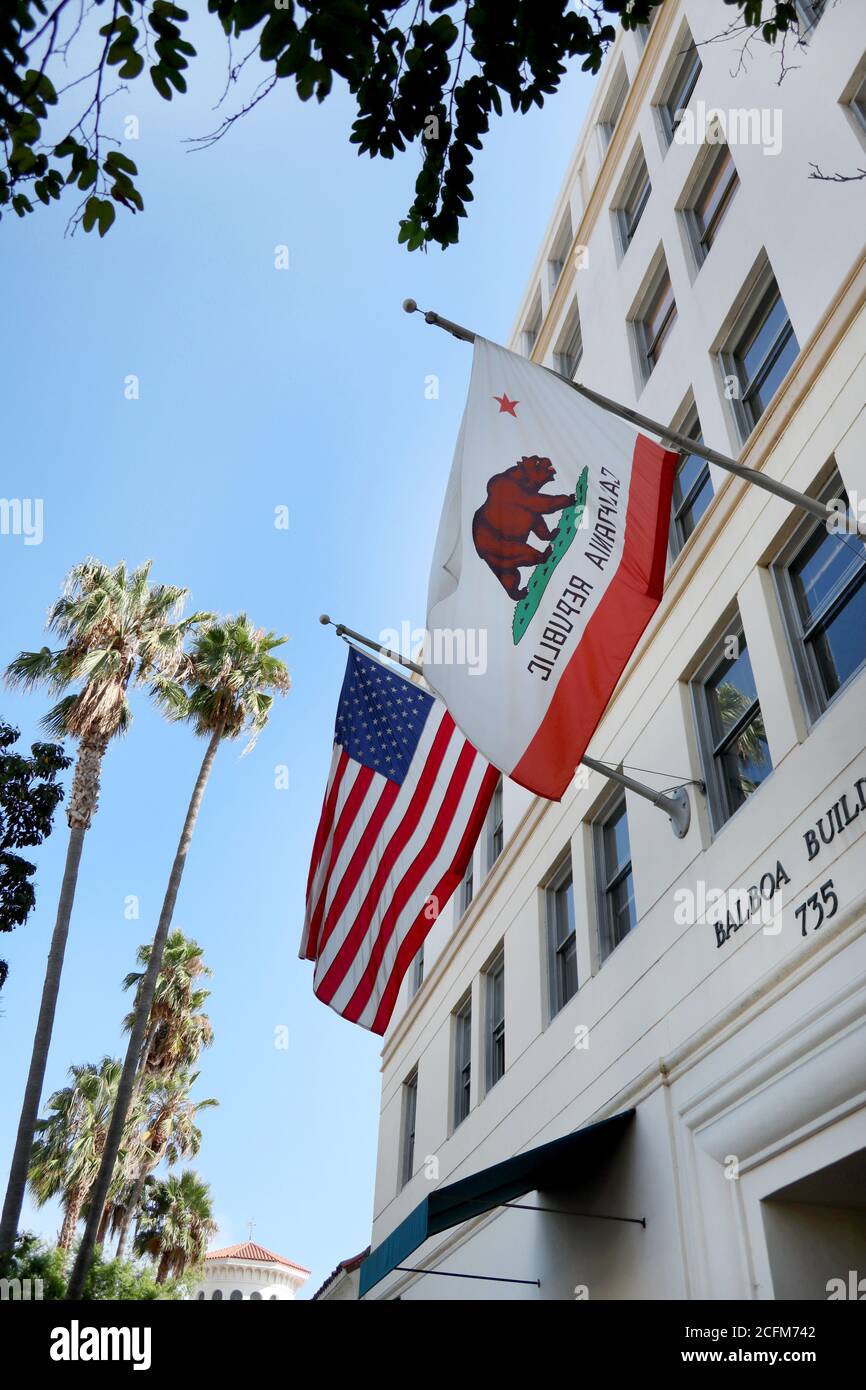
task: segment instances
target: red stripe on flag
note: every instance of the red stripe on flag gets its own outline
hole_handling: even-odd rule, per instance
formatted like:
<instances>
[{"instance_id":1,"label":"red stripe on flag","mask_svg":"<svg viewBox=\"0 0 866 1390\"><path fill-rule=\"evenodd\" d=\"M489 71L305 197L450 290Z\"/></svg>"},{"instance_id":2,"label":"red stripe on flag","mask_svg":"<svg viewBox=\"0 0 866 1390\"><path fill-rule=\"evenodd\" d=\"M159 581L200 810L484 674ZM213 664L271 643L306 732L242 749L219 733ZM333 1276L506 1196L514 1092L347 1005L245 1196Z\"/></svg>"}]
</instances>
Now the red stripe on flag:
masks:
<instances>
[{"instance_id":1,"label":"red stripe on flag","mask_svg":"<svg viewBox=\"0 0 866 1390\"><path fill-rule=\"evenodd\" d=\"M344 773L349 760L344 749L340 754L331 785L326 791L321 817L312 852L307 882L306 901L308 905L315 876L332 827L335 807ZM317 944L313 931L313 925L311 921L305 954L305 958L315 961Z\"/></svg>"},{"instance_id":2,"label":"red stripe on flag","mask_svg":"<svg viewBox=\"0 0 866 1390\"><path fill-rule=\"evenodd\" d=\"M328 862L326 876L311 920L310 931L311 938L315 938L317 955L321 952L323 943L320 939L320 929L332 867L335 863L341 848L353 825L375 774L373 769L367 766L361 766L341 811L331 840L328 847Z\"/></svg>"},{"instance_id":3,"label":"red stripe on flag","mask_svg":"<svg viewBox=\"0 0 866 1390\"><path fill-rule=\"evenodd\" d=\"M509 775L514 781L549 799L560 800L566 790L630 658L663 594L673 483L679 455L638 434L632 464L624 547L620 563L559 681L544 718L523 755Z\"/></svg>"},{"instance_id":4,"label":"red stripe on flag","mask_svg":"<svg viewBox=\"0 0 866 1390\"><path fill-rule=\"evenodd\" d=\"M351 1021L356 1022L370 1000L384 956L386 948L404 907L424 873L435 860L452 823L477 753L471 744L464 741L451 779L431 831L422 849L407 869L383 916L364 972L351 998L341 1013Z\"/></svg>"},{"instance_id":5,"label":"red stripe on flag","mask_svg":"<svg viewBox=\"0 0 866 1390\"><path fill-rule=\"evenodd\" d=\"M319 951L323 949L352 894L370 857L383 824L400 791L400 784L389 780L384 786L370 819L365 827L329 908L319 940Z\"/></svg>"},{"instance_id":6,"label":"red stripe on flag","mask_svg":"<svg viewBox=\"0 0 866 1390\"><path fill-rule=\"evenodd\" d=\"M404 817L385 849L366 897L351 928L332 962L314 989L317 996L328 1004L342 982L353 961L368 930L383 891L389 879L393 866L414 832L431 792L455 728L453 719L446 713L443 717L432 744L430 752Z\"/></svg>"},{"instance_id":7,"label":"red stripe on flag","mask_svg":"<svg viewBox=\"0 0 866 1390\"><path fill-rule=\"evenodd\" d=\"M451 865L431 893L437 904L437 912L432 919L427 917L427 904L421 911L400 946L370 1030L380 1035L384 1033L392 1014L403 978L440 912L444 908L463 879L468 863L480 834L500 776L498 769L489 767L484 777L466 830Z\"/></svg>"}]
</instances>

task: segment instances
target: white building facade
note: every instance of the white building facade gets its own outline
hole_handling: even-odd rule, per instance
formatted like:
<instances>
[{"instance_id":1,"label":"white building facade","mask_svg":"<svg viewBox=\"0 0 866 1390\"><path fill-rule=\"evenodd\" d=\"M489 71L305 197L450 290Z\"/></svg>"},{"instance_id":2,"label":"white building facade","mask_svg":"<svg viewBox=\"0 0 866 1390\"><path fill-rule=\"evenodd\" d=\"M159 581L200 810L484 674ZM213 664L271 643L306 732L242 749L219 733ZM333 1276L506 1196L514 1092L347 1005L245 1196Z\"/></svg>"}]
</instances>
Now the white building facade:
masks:
<instances>
[{"instance_id":1,"label":"white building facade","mask_svg":"<svg viewBox=\"0 0 866 1390\"><path fill-rule=\"evenodd\" d=\"M252 1241L210 1252L205 1256L203 1281L192 1292L191 1297L198 1300L221 1300L282 1301L294 1299L309 1278L310 1271Z\"/></svg>"},{"instance_id":2,"label":"white building facade","mask_svg":"<svg viewBox=\"0 0 866 1390\"><path fill-rule=\"evenodd\" d=\"M385 1039L372 1253L360 1272L362 1298L827 1299L866 1269L866 553L858 535L833 533L806 514L693 456L680 467L665 596L616 691L588 752L660 790L686 783L693 819L681 840L657 807L595 773L579 773L561 803L545 803L506 781L462 889L432 928ZM722 0L666 0L647 33L622 33L610 52L518 315L510 346L805 493L858 506L866 530L866 184L810 181L810 165L829 175L866 168L866 5L803 4L803 36L780 83L780 54L757 40L741 65L741 40L707 43L732 21ZM534 1150L613 1117L609 1128L533 1159ZM465 1199L443 1214L453 1182ZM491 1167L523 1157L521 1173ZM461 1273L527 1281L488 1283Z\"/></svg>"}]
</instances>

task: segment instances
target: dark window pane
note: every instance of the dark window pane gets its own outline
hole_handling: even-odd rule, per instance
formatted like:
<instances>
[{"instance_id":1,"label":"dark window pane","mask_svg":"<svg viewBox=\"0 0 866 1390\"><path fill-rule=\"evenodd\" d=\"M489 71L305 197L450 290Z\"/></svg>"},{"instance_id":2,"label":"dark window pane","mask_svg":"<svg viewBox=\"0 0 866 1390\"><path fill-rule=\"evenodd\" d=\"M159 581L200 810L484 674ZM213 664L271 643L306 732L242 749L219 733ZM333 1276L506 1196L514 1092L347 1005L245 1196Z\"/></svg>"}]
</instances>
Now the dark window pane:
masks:
<instances>
[{"instance_id":1,"label":"dark window pane","mask_svg":"<svg viewBox=\"0 0 866 1390\"><path fill-rule=\"evenodd\" d=\"M573 997L577 989L577 967L576 942L573 937L568 945L557 954L558 1006L562 1007Z\"/></svg>"},{"instance_id":2,"label":"dark window pane","mask_svg":"<svg viewBox=\"0 0 866 1390\"><path fill-rule=\"evenodd\" d=\"M729 150L724 146L724 151L713 168L695 206L695 212L700 238L705 249L709 249L716 235L731 201L739 179Z\"/></svg>"},{"instance_id":3,"label":"dark window pane","mask_svg":"<svg viewBox=\"0 0 866 1390\"><path fill-rule=\"evenodd\" d=\"M707 693L714 736L717 743L741 720L758 697L748 651L742 639L740 654L735 660L725 659L707 682Z\"/></svg>"},{"instance_id":4,"label":"dark window pane","mask_svg":"<svg viewBox=\"0 0 866 1390\"><path fill-rule=\"evenodd\" d=\"M829 622L815 634L812 644L827 699L831 698L845 681L851 676L866 659L866 584L861 580L851 597Z\"/></svg>"},{"instance_id":5,"label":"dark window pane","mask_svg":"<svg viewBox=\"0 0 866 1390\"><path fill-rule=\"evenodd\" d=\"M755 718L738 736L719 757L730 813L736 810L757 788L773 769L762 718L759 711Z\"/></svg>"},{"instance_id":6,"label":"dark window pane","mask_svg":"<svg viewBox=\"0 0 866 1390\"><path fill-rule=\"evenodd\" d=\"M833 600L854 578L866 560L866 549L850 538L828 533L820 527L791 566L791 573L801 618L805 626L809 626L829 602Z\"/></svg>"},{"instance_id":7,"label":"dark window pane","mask_svg":"<svg viewBox=\"0 0 866 1390\"><path fill-rule=\"evenodd\" d=\"M758 375L748 392L748 405L755 422L761 416L769 404L787 372L797 356L799 347L792 330L789 326L776 348L771 354L763 369Z\"/></svg>"},{"instance_id":8,"label":"dark window pane","mask_svg":"<svg viewBox=\"0 0 866 1390\"><path fill-rule=\"evenodd\" d=\"M674 484L674 504L676 510L680 507L700 476L708 467L706 461L694 453L684 458L678 468ZM699 443L702 436L691 434L690 437L696 438Z\"/></svg>"},{"instance_id":9,"label":"dark window pane","mask_svg":"<svg viewBox=\"0 0 866 1390\"><path fill-rule=\"evenodd\" d=\"M571 877L568 882L556 890L555 897L556 906L555 913L555 941L557 946L561 945L570 937L574 935L575 928L573 886Z\"/></svg>"},{"instance_id":10,"label":"dark window pane","mask_svg":"<svg viewBox=\"0 0 866 1390\"><path fill-rule=\"evenodd\" d=\"M630 871L615 887L610 894L612 921L612 945L618 945L636 924L636 917L634 897L633 876Z\"/></svg>"},{"instance_id":11,"label":"dark window pane","mask_svg":"<svg viewBox=\"0 0 866 1390\"><path fill-rule=\"evenodd\" d=\"M752 325L740 355L746 379L750 380L767 355L772 345L788 320L787 310L777 290L771 299L765 304Z\"/></svg>"},{"instance_id":12,"label":"dark window pane","mask_svg":"<svg viewBox=\"0 0 866 1390\"><path fill-rule=\"evenodd\" d=\"M708 471L699 489L694 494L688 506L681 510L678 514L677 519L683 543L690 536L712 500L713 494L712 483Z\"/></svg>"},{"instance_id":13,"label":"dark window pane","mask_svg":"<svg viewBox=\"0 0 866 1390\"><path fill-rule=\"evenodd\" d=\"M616 815L604 825L604 851L608 883L615 876L618 870L630 861L630 851L627 816L625 806Z\"/></svg>"}]
</instances>

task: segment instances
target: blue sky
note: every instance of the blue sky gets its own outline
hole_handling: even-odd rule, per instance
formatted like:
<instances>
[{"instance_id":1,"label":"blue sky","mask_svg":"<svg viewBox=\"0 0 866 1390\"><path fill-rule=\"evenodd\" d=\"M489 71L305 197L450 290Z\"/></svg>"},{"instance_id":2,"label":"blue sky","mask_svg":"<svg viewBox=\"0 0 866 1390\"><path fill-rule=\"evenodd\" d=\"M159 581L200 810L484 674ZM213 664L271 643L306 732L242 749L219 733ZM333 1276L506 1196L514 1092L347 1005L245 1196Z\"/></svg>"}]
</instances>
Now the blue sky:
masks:
<instances>
[{"instance_id":1,"label":"blue sky","mask_svg":"<svg viewBox=\"0 0 866 1390\"><path fill-rule=\"evenodd\" d=\"M574 72L544 111L500 121L476 166L475 202L456 249L409 255L395 240L417 168L414 152L389 163L359 159L347 139L353 106L339 90L322 106L300 104L286 83L211 150L190 155L181 140L213 128L226 65L222 35L207 21L198 23L191 95L167 106L141 82L107 107L107 129L118 136L129 113L140 117L140 139L120 146L138 162L145 214L119 217L108 237L64 236L68 208L0 223L4 289L3 451L0 496L44 499L44 539L39 546L0 535L0 663L44 643L44 617L70 565L90 553L107 562L152 560L155 579L189 586L194 607L248 614L291 639L283 650L295 685L252 754L224 746L208 789L174 922L201 943L212 970L213 1049L203 1055L197 1094L221 1101L202 1117L203 1145L195 1166L212 1186L221 1245L252 1238L313 1270L307 1292L370 1239L379 1100L379 1042L314 1000L310 967L297 959L307 865L325 783L345 648L315 621L322 610L363 631L423 624L429 559L468 380L470 349L400 312L405 295L500 339L507 332L591 94L592 79ZM126 1000L119 987L140 943L150 938L202 748L186 729L166 726L139 692L132 731L105 759L101 806L85 846L45 1092L64 1084L67 1066L119 1051ZM0 1132L0 1176L5 1184L65 852L66 822L61 812L52 839L38 851L38 907L26 926L1 940L11 973L0 998L4 1082ZM46 699L0 691L0 714L36 739ZM59 1221L55 1207L35 1211L28 1201L24 1224L53 1237ZM289 247L289 271L273 268L278 245ZM440 377L439 400L424 399L429 374ZM139 400L125 399L125 378L139 377ZM123 915L130 894L141 901L138 922ZM275 767L289 768L289 788L276 790ZM273 526L279 506L289 508L289 530ZM284 1026L289 1047L274 1046Z\"/></svg>"}]
</instances>

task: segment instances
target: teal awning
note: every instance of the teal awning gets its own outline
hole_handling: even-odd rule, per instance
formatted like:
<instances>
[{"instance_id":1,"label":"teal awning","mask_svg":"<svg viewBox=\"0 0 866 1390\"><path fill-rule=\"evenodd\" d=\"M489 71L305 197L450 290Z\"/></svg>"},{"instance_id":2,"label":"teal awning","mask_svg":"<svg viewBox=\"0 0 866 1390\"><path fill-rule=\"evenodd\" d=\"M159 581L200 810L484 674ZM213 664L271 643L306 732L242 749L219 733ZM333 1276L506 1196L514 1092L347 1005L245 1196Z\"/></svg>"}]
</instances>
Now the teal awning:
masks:
<instances>
[{"instance_id":1,"label":"teal awning","mask_svg":"<svg viewBox=\"0 0 866 1390\"><path fill-rule=\"evenodd\" d=\"M401 1224L361 1264L359 1298L363 1296L431 1236L533 1191L577 1187L605 1161L634 1115L634 1108L587 1126L566 1136L510 1158L470 1176L435 1190L419 1204Z\"/></svg>"}]
</instances>

